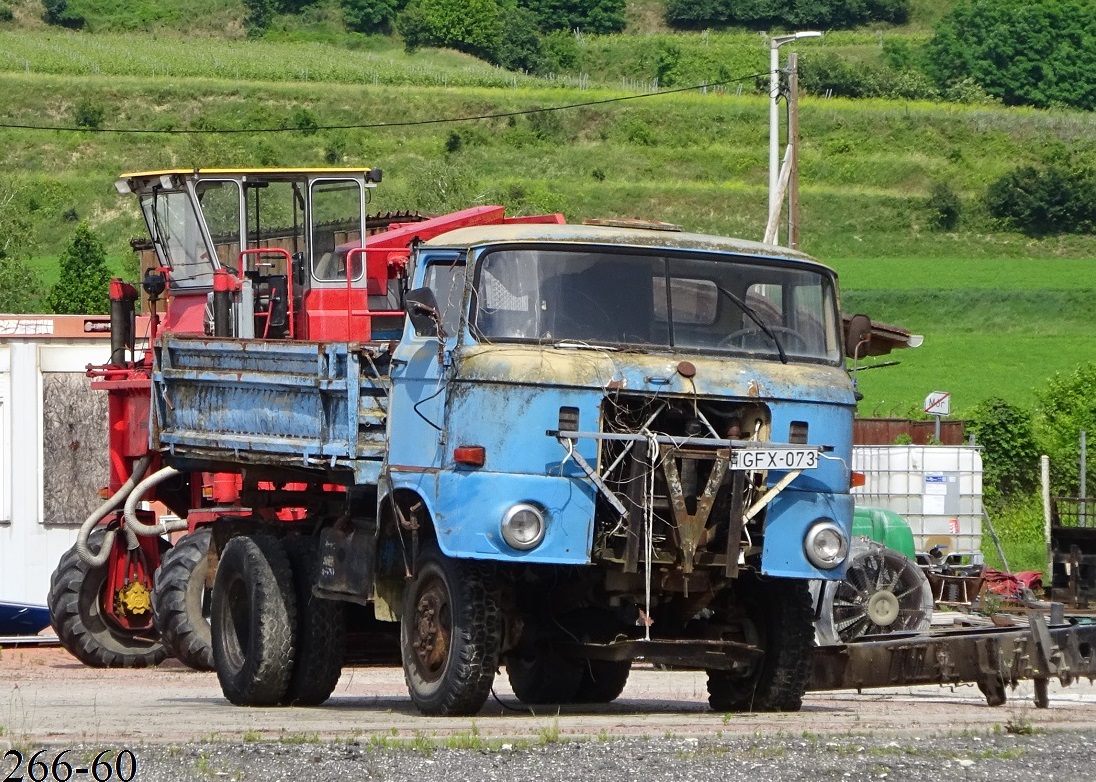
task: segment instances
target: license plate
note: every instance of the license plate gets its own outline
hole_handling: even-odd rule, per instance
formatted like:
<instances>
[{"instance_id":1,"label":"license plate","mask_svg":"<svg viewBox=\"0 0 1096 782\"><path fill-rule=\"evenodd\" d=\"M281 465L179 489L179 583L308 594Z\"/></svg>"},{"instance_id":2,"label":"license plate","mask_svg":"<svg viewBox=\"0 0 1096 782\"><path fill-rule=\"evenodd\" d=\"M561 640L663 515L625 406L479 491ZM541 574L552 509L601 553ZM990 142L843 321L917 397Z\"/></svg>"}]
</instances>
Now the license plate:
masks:
<instances>
[{"instance_id":1,"label":"license plate","mask_svg":"<svg viewBox=\"0 0 1096 782\"><path fill-rule=\"evenodd\" d=\"M731 450L730 470L787 470L812 469L818 466L818 451L814 449L774 449L759 448L753 449Z\"/></svg>"}]
</instances>

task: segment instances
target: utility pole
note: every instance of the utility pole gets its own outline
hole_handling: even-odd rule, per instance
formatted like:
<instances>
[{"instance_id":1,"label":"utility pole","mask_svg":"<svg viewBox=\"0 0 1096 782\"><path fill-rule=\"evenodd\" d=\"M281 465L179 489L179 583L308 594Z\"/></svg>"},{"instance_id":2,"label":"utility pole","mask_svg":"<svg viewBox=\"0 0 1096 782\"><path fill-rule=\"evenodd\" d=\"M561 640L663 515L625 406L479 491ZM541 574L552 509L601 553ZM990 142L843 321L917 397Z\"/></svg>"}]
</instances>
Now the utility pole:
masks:
<instances>
[{"instance_id":1,"label":"utility pole","mask_svg":"<svg viewBox=\"0 0 1096 782\"><path fill-rule=\"evenodd\" d=\"M779 138L779 119L778 104L780 95L779 60L779 47L787 43L805 38L821 37L822 33L818 31L802 31L770 38L770 78L769 101L770 126L769 149L769 183L768 212L770 225L766 229L766 242L779 243L778 231L781 194L780 189L781 174L780 169ZM778 217L773 223L773 215ZM773 236L770 241L769 234Z\"/></svg>"},{"instance_id":2,"label":"utility pole","mask_svg":"<svg viewBox=\"0 0 1096 782\"><path fill-rule=\"evenodd\" d=\"M797 52L792 52L789 57L788 98L788 144L789 148L788 213L787 246L793 249L799 249L799 200L798 177L799 135Z\"/></svg>"}]
</instances>

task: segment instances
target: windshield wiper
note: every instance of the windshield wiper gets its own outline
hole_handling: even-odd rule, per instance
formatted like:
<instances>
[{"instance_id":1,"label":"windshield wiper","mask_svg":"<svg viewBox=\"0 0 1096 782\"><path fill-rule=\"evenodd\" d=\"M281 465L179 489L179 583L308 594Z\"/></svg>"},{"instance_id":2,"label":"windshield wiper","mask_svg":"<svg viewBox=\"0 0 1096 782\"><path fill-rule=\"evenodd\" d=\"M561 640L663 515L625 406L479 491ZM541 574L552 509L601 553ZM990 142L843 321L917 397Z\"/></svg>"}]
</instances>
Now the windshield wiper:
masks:
<instances>
[{"instance_id":1,"label":"windshield wiper","mask_svg":"<svg viewBox=\"0 0 1096 782\"><path fill-rule=\"evenodd\" d=\"M597 345L577 340L570 340L566 339L552 343L552 347L568 349L588 349L615 352L619 352L621 349L615 346Z\"/></svg>"},{"instance_id":2,"label":"windshield wiper","mask_svg":"<svg viewBox=\"0 0 1096 782\"><path fill-rule=\"evenodd\" d=\"M777 348L780 359L784 364L788 364L788 359L784 349L779 339L769 326L759 317L755 311L735 294L718 284L714 284L718 291L727 297L771 339Z\"/></svg>"}]
</instances>

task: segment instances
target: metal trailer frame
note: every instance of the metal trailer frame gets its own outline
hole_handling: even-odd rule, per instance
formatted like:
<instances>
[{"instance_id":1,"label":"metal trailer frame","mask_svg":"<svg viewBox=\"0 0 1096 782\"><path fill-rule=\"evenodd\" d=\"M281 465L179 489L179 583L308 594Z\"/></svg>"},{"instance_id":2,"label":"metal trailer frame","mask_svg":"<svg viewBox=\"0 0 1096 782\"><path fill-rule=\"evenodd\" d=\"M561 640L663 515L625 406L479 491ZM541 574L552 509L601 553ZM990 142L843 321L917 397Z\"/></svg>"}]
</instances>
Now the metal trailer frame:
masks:
<instances>
[{"instance_id":1,"label":"metal trailer frame","mask_svg":"<svg viewBox=\"0 0 1096 782\"><path fill-rule=\"evenodd\" d=\"M812 676L807 689L814 691L881 688L932 684L947 685L970 683L977 684L992 707L1006 702L1006 686L1013 688L1022 680L1031 679L1035 685L1035 706L1045 709L1049 704L1047 684L1054 677L1065 687L1080 678L1096 679L1096 624L1048 624L1043 612L1030 611L1028 627L993 627L940 631L874 640L869 637L849 644L819 647L814 650Z\"/></svg>"}]
</instances>

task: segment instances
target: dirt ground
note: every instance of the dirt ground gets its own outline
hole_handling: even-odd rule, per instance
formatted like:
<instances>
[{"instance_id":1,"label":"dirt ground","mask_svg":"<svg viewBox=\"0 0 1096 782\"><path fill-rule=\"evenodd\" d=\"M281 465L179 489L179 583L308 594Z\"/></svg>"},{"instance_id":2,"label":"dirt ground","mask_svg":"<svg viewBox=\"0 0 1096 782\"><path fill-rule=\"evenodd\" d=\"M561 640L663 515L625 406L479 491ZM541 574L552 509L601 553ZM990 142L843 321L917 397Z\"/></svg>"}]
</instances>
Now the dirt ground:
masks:
<instances>
[{"instance_id":1,"label":"dirt ground","mask_svg":"<svg viewBox=\"0 0 1096 782\"><path fill-rule=\"evenodd\" d=\"M1007 705L989 708L975 686L898 688L863 692L808 693L802 712L791 714L720 714L708 710L704 674L637 666L621 698L607 706L544 707L533 712L514 699L503 671L496 680L495 696L475 718L427 718L418 714L409 702L401 670L394 668L346 668L331 700L319 708L238 708L224 700L215 674L194 672L173 660L151 670L104 670L87 668L59 648L10 648L0 651L0 741L37 746L118 742L153 744L197 741L360 737L373 735L446 737L472 732L487 737L538 738L548 729L568 738L648 736L742 736L778 732L787 734L925 736L965 731L986 734L1020 724L1052 730L1089 728L1096 723L1096 686L1085 680L1065 689L1052 681L1049 709L1034 709L1030 682L1010 693Z\"/></svg>"}]
</instances>

